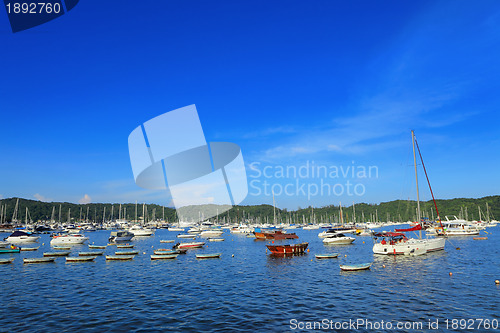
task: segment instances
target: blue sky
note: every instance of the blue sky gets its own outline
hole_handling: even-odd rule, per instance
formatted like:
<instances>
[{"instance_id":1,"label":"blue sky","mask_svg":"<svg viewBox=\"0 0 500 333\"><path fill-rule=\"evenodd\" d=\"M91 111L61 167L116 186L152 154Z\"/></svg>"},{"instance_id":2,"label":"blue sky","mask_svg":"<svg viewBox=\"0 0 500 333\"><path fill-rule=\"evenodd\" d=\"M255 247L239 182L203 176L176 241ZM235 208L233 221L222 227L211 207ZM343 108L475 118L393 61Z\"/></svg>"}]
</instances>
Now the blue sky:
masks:
<instances>
[{"instance_id":1,"label":"blue sky","mask_svg":"<svg viewBox=\"0 0 500 333\"><path fill-rule=\"evenodd\" d=\"M140 1L81 1L72 11L46 24L13 35L5 12L0 10L0 31L2 70L0 78L0 196L4 198L15 196L48 201L93 202L151 202L167 205L171 202L166 192L145 190L134 185L126 138L140 124L165 112L195 103L208 141L231 141L241 146L249 180L254 182L244 204L272 203L272 195L258 194L265 180L281 189L288 184L297 185L295 177L257 177L256 169L298 168L307 165L341 168L376 166L378 177L302 177L301 184L344 184L348 181L364 189L363 195L304 195L298 190L292 195L276 194L277 206L291 208L355 202L377 202L414 197L410 153L410 129L416 133L437 198L474 197L499 194L500 178L497 173L499 163L500 73L500 4L496 1L292 1ZM421 178L423 199L430 198Z\"/></svg>"}]
</instances>

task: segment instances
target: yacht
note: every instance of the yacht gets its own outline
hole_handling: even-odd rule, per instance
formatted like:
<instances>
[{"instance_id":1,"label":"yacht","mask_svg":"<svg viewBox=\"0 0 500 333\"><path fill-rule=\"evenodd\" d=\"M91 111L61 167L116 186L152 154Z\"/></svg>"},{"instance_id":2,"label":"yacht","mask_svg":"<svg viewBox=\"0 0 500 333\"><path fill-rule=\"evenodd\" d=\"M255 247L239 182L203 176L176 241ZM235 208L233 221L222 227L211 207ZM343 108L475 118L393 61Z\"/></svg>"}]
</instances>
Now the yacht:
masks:
<instances>
[{"instance_id":1,"label":"yacht","mask_svg":"<svg viewBox=\"0 0 500 333\"><path fill-rule=\"evenodd\" d=\"M58 235L53 237L50 243L52 245L70 245L81 244L85 243L88 239L89 238L81 234L67 234L65 235Z\"/></svg>"},{"instance_id":2,"label":"yacht","mask_svg":"<svg viewBox=\"0 0 500 333\"><path fill-rule=\"evenodd\" d=\"M323 239L323 243L328 244L332 244L345 245L350 244L355 241L355 238L346 236L344 234L340 233L336 233L331 235L330 235Z\"/></svg>"},{"instance_id":3,"label":"yacht","mask_svg":"<svg viewBox=\"0 0 500 333\"><path fill-rule=\"evenodd\" d=\"M24 243L31 243L36 242L38 241L40 237L38 236L34 236L30 234L23 231L17 230L18 231L14 231L11 235L4 239L6 241L9 243L13 243L17 244Z\"/></svg>"},{"instance_id":4,"label":"yacht","mask_svg":"<svg viewBox=\"0 0 500 333\"><path fill-rule=\"evenodd\" d=\"M110 241L108 242L126 242L131 240L134 236L134 234L128 231L112 231L108 240Z\"/></svg>"},{"instance_id":5,"label":"yacht","mask_svg":"<svg viewBox=\"0 0 500 333\"><path fill-rule=\"evenodd\" d=\"M133 236L149 236L153 235L155 231L153 229L147 228L142 227L138 225L135 225L130 228L127 230L131 233L135 235Z\"/></svg>"}]
</instances>

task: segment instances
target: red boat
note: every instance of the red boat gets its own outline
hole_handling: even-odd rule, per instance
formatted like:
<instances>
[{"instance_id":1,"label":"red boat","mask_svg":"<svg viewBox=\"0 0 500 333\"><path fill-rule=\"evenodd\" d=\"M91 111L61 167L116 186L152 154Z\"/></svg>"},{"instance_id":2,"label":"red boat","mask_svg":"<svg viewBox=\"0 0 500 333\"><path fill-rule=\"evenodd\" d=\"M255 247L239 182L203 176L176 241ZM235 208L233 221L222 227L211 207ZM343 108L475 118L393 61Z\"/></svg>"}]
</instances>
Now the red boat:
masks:
<instances>
[{"instance_id":1,"label":"red boat","mask_svg":"<svg viewBox=\"0 0 500 333\"><path fill-rule=\"evenodd\" d=\"M272 252L270 253L278 255L291 254L303 254L306 250L308 246L307 242L303 243L302 243L291 245L267 245L267 248Z\"/></svg>"},{"instance_id":2,"label":"red boat","mask_svg":"<svg viewBox=\"0 0 500 333\"><path fill-rule=\"evenodd\" d=\"M256 239L266 239L275 240L294 239L298 239L299 237L294 233L284 233L280 230L263 230L257 229L254 232Z\"/></svg>"}]
</instances>

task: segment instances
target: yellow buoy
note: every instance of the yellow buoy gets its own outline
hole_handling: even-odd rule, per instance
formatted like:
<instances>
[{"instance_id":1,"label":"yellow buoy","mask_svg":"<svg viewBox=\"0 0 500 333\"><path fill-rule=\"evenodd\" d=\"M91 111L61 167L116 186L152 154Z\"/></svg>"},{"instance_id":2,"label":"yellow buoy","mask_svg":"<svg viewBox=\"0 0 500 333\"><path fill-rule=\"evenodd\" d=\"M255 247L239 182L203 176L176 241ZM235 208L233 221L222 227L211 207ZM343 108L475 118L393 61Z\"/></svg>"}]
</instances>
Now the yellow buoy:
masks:
<instances>
[{"instance_id":1,"label":"yellow buoy","mask_svg":"<svg viewBox=\"0 0 500 333\"><path fill-rule=\"evenodd\" d=\"M232 254L232 257L234 257L234 254ZM267 250L266 251L267 253Z\"/></svg>"},{"instance_id":2,"label":"yellow buoy","mask_svg":"<svg viewBox=\"0 0 500 333\"><path fill-rule=\"evenodd\" d=\"M500 284L500 280L495 280L495 284Z\"/></svg>"},{"instance_id":3,"label":"yellow buoy","mask_svg":"<svg viewBox=\"0 0 500 333\"><path fill-rule=\"evenodd\" d=\"M383 265L383 269L384 268L387 266Z\"/></svg>"},{"instance_id":4,"label":"yellow buoy","mask_svg":"<svg viewBox=\"0 0 500 333\"><path fill-rule=\"evenodd\" d=\"M364 244L365 242L366 241L361 242Z\"/></svg>"},{"instance_id":5,"label":"yellow buoy","mask_svg":"<svg viewBox=\"0 0 500 333\"><path fill-rule=\"evenodd\" d=\"M347 257L347 255L344 256Z\"/></svg>"}]
</instances>

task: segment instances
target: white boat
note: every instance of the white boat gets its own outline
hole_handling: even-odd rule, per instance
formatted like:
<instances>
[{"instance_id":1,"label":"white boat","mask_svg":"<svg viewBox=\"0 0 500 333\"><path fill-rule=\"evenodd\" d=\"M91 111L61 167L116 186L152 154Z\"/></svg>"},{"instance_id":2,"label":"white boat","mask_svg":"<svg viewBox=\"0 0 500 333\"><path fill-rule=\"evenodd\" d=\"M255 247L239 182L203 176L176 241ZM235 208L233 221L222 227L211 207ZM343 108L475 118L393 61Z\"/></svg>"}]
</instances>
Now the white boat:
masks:
<instances>
[{"instance_id":1,"label":"white boat","mask_svg":"<svg viewBox=\"0 0 500 333\"><path fill-rule=\"evenodd\" d=\"M200 248L204 246L206 244L203 242L191 242L189 243L179 243L173 246L173 248L178 249L183 249L196 248Z\"/></svg>"},{"instance_id":2,"label":"white boat","mask_svg":"<svg viewBox=\"0 0 500 333\"><path fill-rule=\"evenodd\" d=\"M301 229L306 230L316 230L320 228L319 225L308 225L306 226L305 226Z\"/></svg>"},{"instance_id":3,"label":"white boat","mask_svg":"<svg viewBox=\"0 0 500 333\"><path fill-rule=\"evenodd\" d=\"M180 234L176 236L178 237L177 238L193 239L195 239L197 236L194 234Z\"/></svg>"},{"instance_id":4,"label":"white boat","mask_svg":"<svg viewBox=\"0 0 500 333\"><path fill-rule=\"evenodd\" d=\"M335 244L340 245L345 245L350 244L355 241L355 238L346 236L345 235L340 233L336 233L336 234L331 235L323 239L323 243L331 245Z\"/></svg>"},{"instance_id":5,"label":"white boat","mask_svg":"<svg viewBox=\"0 0 500 333\"><path fill-rule=\"evenodd\" d=\"M436 229L437 235L450 236L461 236L478 235L481 229L467 221L460 219L456 218L456 216L454 220L449 220L446 215L447 222L442 222L443 229Z\"/></svg>"},{"instance_id":6,"label":"white boat","mask_svg":"<svg viewBox=\"0 0 500 333\"><path fill-rule=\"evenodd\" d=\"M108 240L110 242L126 242L131 240L134 236L134 234L130 232L126 231L112 231Z\"/></svg>"},{"instance_id":7,"label":"white boat","mask_svg":"<svg viewBox=\"0 0 500 333\"><path fill-rule=\"evenodd\" d=\"M211 229L209 230L205 230L200 233L200 237L217 237L221 236L224 232L223 230Z\"/></svg>"},{"instance_id":8,"label":"white boat","mask_svg":"<svg viewBox=\"0 0 500 333\"><path fill-rule=\"evenodd\" d=\"M5 239L6 242L14 244L31 243L37 242L38 241L40 237L38 236L34 236L30 234L23 231L18 230L16 231L15 231Z\"/></svg>"},{"instance_id":9,"label":"white boat","mask_svg":"<svg viewBox=\"0 0 500 333\"><path fill-rule=\"evenodd\" d=\"M54 245L73 245L82 244L89 239L85 236L81 234L67 234L69 235L64 235L54 236L49 244Z\"/></svg>"},{"instance_id":10,"label":"white boat","mask_svg":"<svg viewBox=\"0 0 500 333\"><path fill-rule=\"evenodd\" d=\"M166 230L171 231L178 232L182 232L186 229L179 227L170 227Z\"/></svg>"},{"instance_id":11,"label":"white boat","mask_svg":"<svg viewBox=\"0 0 500 333\"><path fill-rule=\"evenodd\" d=\"M239 234L246 234L251 233L253 232L253 228L247 227L249 226L239 225L241 226L231 228L230 232L232 233Z\"/></svg>"},{"instance_id":12,"label":"white boat","mask_svg":"<svg viewBox=\"0 0 500 333\"><path fill-rule=\"evenodd\" d=\"M343 271L353 271L366 270L370 268L372 264L373 263L364 263L360 264L344 265L340 265L340 269Z\"/></svg>"},{"instance_id":13,"label":"white boat","mask_svg":"<svg viewBox=\"0 0 500 333\"><path fill-rule=\"evenodd\" d=\"M374 233L374 237L375 243L373 247L373 252L376 254L386 255L419 254L443 250L445 246L445 238L422 238L421 231L423 227L421 221L420 204L418 186L418 179L416 153L415 147L416 145L416 140L413 130L412 133L412 139L415 175L417 194L417 218L418 224L412 228L406 229L396 229L396 232L390 232ZM412 231L419 231L419 238L409 238L402 232L409 232ZM431 189L432 198L435 204L434 196ZM425 168L422 157L421 162L424 168ZM419 151L419 156L421 157L420 150ZM438 213L438 220L440 219Z\"/></svg>"},{"instance_id":14,"label":"white boat","mask_svg":"<svg viewBox=\"0 0 500 333\"><path fill-rule=\"evenodd\" d=\"M142 227L137 225L133 225L128 231L134 234L134 236L149 236L153 235L155 231L153 229L147 228Z\"/></svg>"}]
</instances>

